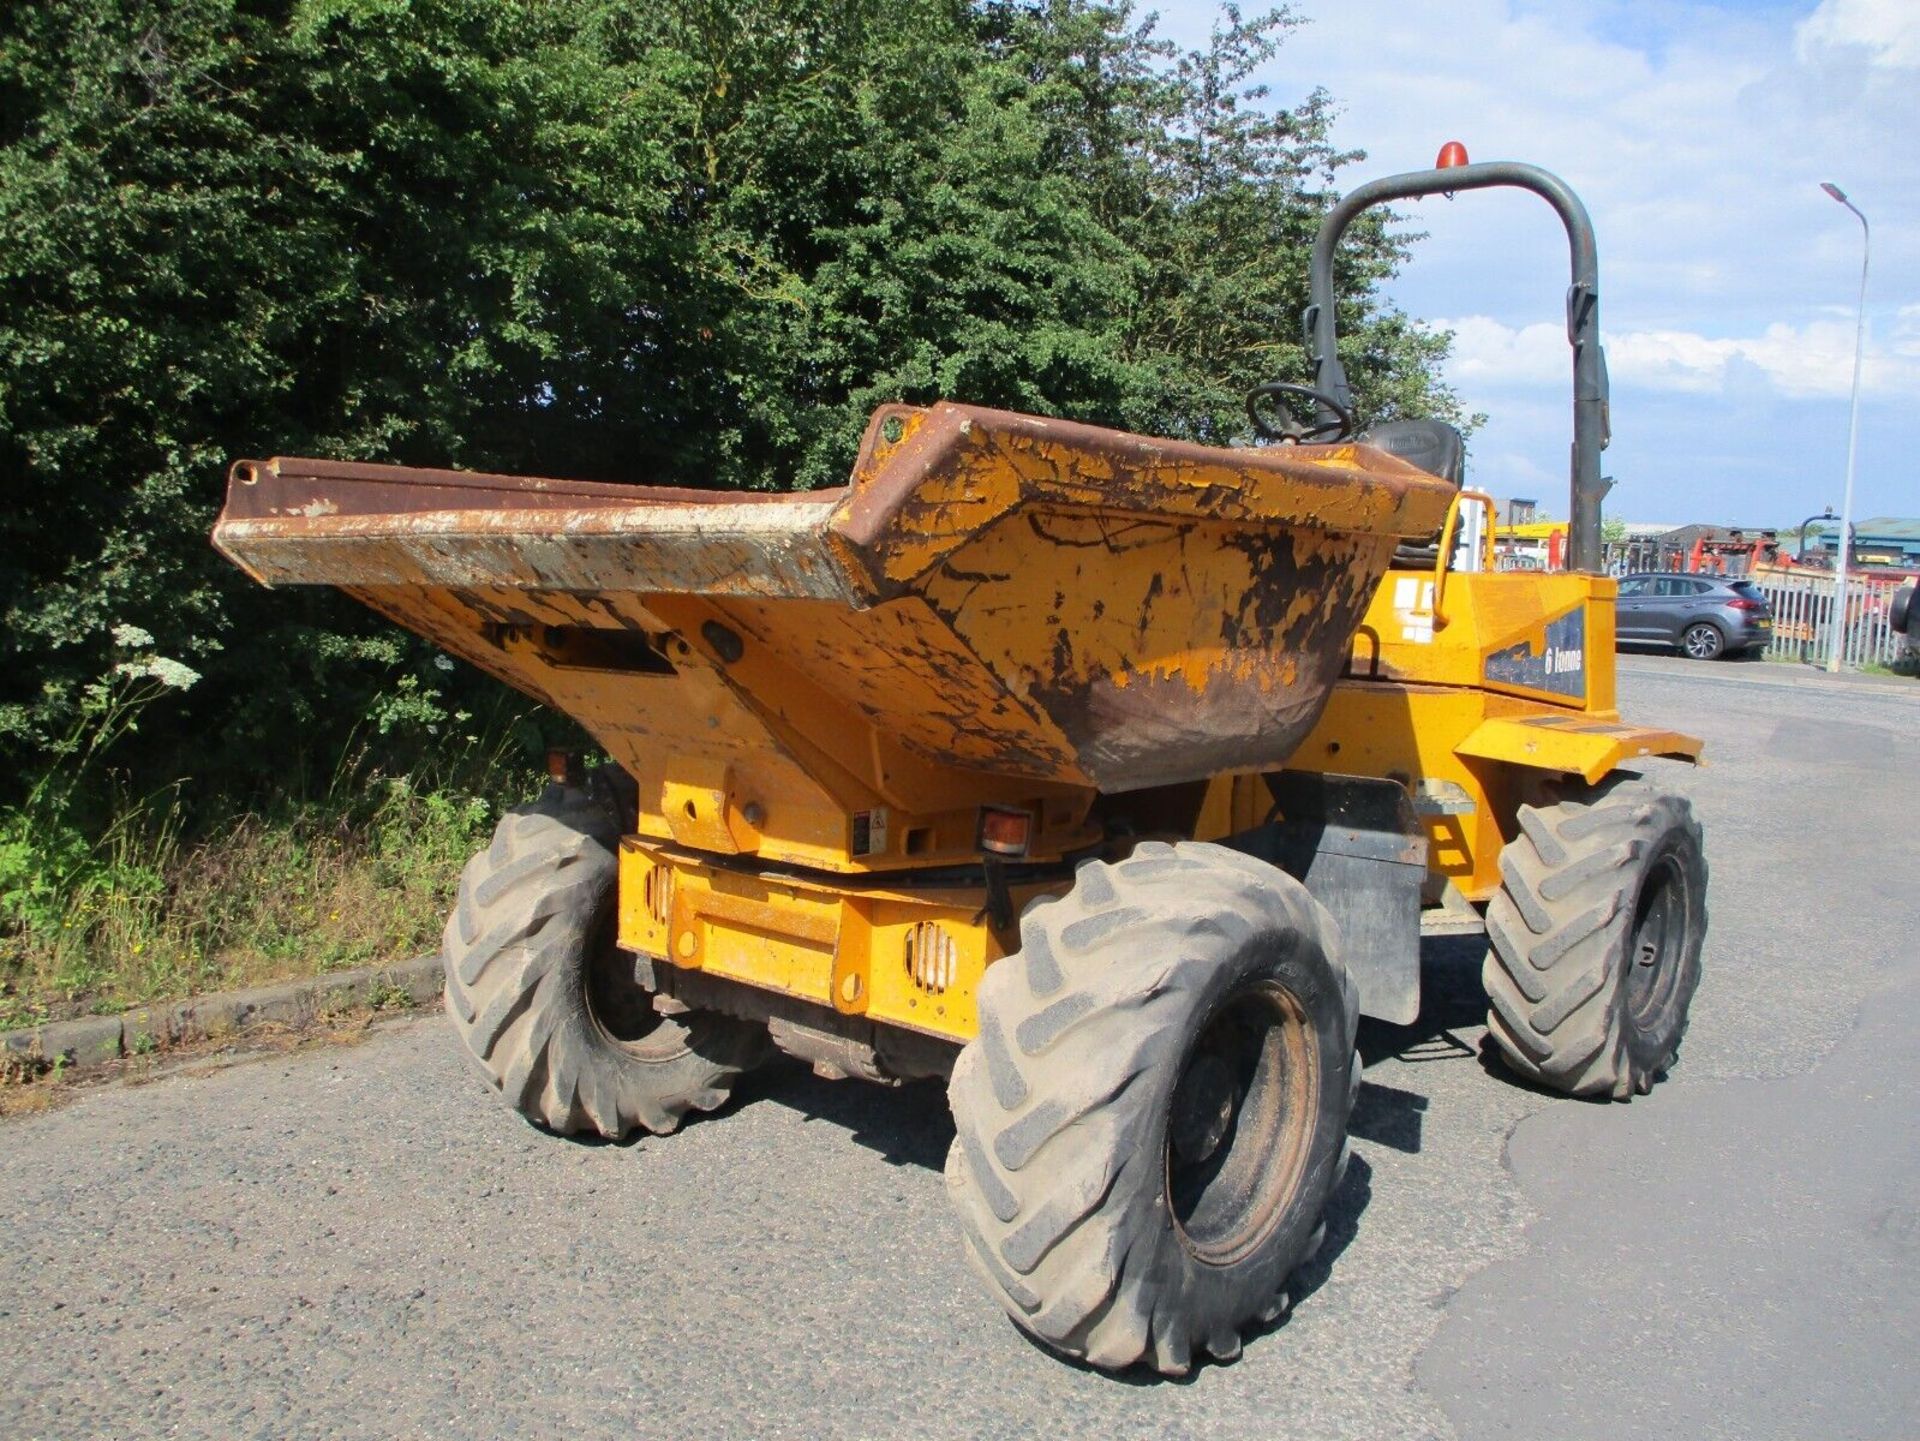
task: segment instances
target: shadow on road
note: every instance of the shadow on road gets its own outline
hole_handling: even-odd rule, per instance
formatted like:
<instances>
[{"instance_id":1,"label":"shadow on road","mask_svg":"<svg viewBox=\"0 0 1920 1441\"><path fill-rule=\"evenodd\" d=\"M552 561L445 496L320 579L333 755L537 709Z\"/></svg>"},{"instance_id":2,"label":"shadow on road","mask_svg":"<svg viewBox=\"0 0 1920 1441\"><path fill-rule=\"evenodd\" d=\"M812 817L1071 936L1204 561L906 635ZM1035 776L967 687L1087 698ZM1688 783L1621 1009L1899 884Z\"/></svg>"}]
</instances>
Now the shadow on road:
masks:
<instances>
[{"instance_id":1,"label":"shadow on road","mask_svg":"<svg viewBox=\"0 0 1920 1441\"><path fill-rule=\"evenodd\" d=\"M893 1088L819 1078L800 1062L781 1058L745 1077L719 1116L745 1106L771 1103L842 1129L854 1143L877 1153L890 1163L940 1174L955 1133L942 1083L927 1080ZM1485 943L1477 939L1443 938L1423 946L1423 1002L1419 1017L1408 1027L1363 1020L1358 1039L1363 1068L1398 1060L1395 1079L1406 1079L1409 1067L1446 1062L1478 1063L1480 1051L1458 1033L1483 1024L1486 1004L1479 977ZM1294 1274L1290 1287L1292 1307L1273 1323L1246 1332L1248 1344L1285 1326L1292 1309L1324 1285L1343 1252L1357 1239L1372 1193L1373 1167L1357 1152L1326 1208L1324 1241L1316 1254ZM1428 1096L1416 1090L1363 1078L1349 1125L1352 1139L1408 1153L1419 1153ZM1216 1364L1201 1354L1187 1378L1166 1378L1142 1366L1112 1378L1129 1385L1189 1384Z\"/></svg>"},{"instance_id":2,"label":"shadow on road","mask_svg":"<svg viewBox=\"0 0 1920 1441\"><path fill-rule=\"evenodd\" d=\"M1461 1029L1480 1027L1485 1019L1486 1001L1479 974L1486 943L1478 938L1433 938L1422 944L1422 1007L1414 1022L1403 1027L1363 1018L1357 1043L1364 1067L1372 1068L1390 1059L1408 1067L1450 1062L1474 1062L1479 1050L1459 1035ZM1364 1078L1352 1115L1349 1128L1353 1137L1411 1154L1421 1150L1422 1119L1430 1101L1426 1094Z\"/></svg>"},{"instance_id":3,"label":"shadow on road","mask_svg":"<svg viewBox=\"0 0 1920 1441\"><path fill-rule=\"evenodd\" d=\"M807 1121L824 1121L845 1131L854 1143L876 1152L890 1163L941 1173L955 1132L942 1083L927 1080L894 1088L820 1079L800 1062L782 1058L745 1077L720 1116L742 1106L770 1103L797 1112ZM1366 1066L1393 1055L1405 1061L1473 1059L1475 1051L1452 1034L1452 1027L1480 1023L1485 1000L1478 988L1479 949L1445 942L1447 953L1430 957L1422 1014L1411 1027L1362 1024L1359 1048ZM1341 1256L1360 1234L1361 1220L1371 1200L1373 1169L1364 1156L1355 1152L1324 1213L1325 1237L1319 1249L1291 1278L1289 1310L1272 1323L1245 1331L1247 1345L1285 1326L1294 1308L1324 1285ZM1420 1149L1420 1120L1429 1103L1426 1096L1363 1079L1349 1128L1354 1139L1415 1153ZM1216 1363L1202 1353L1187 1377L1167 1378L1142 1365L1110 1378L1126 1385L1190 1384ZM1048 1351L1053 1360L1081 1369L1092 1369Z\"/></svg>"},{"instance_id":4,"label":"shadow on road","mask_svg":"<svg viewBox=\"0 0 1920 1441\"><path fill-rule=\"evenodd\" d=\"M942 1083L924 1080L891 1089L853 1081L823 1081L797 1060L778 1059L743 1078L730 1101L715 1115L724 1116L743 1106L768 1102L844 1129L854 1143L876 1152L892 1163L941 1172L955 1132ZM1479 977L1484 944L1476 939L1442 938L1428 941L1423 948L1423 998L1420 1016L1408 1027L1362 1020L1358 1042L1364 1068L1391 1058L1407 1065L1476 1060L1479 1052L1456 1032L1483 1023L1486 1004ZM1420 1151L1422 1116L1428 1105L1427 1095L1363 1078L1349 1127L1353 1138L1409 1153Z\"/></svg>"},{"instance_id":5,"label":"shadow on road","mask_svg":"<svg viewBox=\"0 0 1920 1441\"><path fill-rule=\"evenodd\" d=\"M780 1059L745 1078L736 1091L734 1106L766 1101L800 1113L808 1121L823 1121L847 1131L852 1142L878 1153L891 1164L917 1166L933 1172L942 1172L955 1131L942 1082L924 1081L888 1088L857 1081L828 1081L817 1077L801 1062Z\"/></svg>"}]
</instances>

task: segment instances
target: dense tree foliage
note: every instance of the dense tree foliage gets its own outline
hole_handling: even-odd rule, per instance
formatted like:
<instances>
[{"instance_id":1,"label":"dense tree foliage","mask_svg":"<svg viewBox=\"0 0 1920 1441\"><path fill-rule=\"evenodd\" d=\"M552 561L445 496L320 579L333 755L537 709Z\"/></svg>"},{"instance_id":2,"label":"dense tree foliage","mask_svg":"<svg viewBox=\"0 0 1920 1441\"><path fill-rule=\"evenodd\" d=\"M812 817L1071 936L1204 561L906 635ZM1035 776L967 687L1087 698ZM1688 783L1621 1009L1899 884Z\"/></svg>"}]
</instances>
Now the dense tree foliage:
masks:
<instances>
[{"instance_id":1,"label":"dense tree foliage","mask_svg":"<svg viewBox=\"0 0 1920 1441\"><path fill-rule=\"evenodd\" d=\"M69 725L86 686L114 663L114 626L139 625L206 679L140 739L156 781L185 769L265 785L303 749L331 752L401 670L424 660L333 596L259 593L206 546L226 463L237 455L298 453L706 486L776 488L837 483L872 405L944 396L1219 442L1242 435L1241 395L1256 380L1306 377L1298 335L1307 242L1349 156L1332 146L1328 98L1277 110L1247 86L1293 22L1224 10L1207 49L1180 54L1124 8L1061 0L47 0L0 9L0 519L0 590L9 660L0 683L0 739L20 771ZM1449 411L1429 372L1443 345L1374 300L1401 244L1376 224L1348 252L1348 366L1370 414Z\"/></svg>"}]
</instances>

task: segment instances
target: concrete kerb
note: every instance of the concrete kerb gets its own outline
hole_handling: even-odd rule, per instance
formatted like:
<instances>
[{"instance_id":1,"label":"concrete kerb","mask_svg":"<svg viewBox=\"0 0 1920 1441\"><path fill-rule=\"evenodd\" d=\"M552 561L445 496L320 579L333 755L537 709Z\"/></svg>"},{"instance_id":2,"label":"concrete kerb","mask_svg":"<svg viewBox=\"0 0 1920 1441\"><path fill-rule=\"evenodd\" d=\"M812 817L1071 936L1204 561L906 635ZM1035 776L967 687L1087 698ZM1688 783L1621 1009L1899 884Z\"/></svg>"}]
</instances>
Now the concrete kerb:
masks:
<instances>
[{"instance_id":1,"label":"concrete kerb","mask_svg":"<svg viewBox=\"0 0 1920 1441\"><path fill-rule=\"evenodd\" d=\"M327 1015L369 1006L379 1009L398 1003L424 1005L439 998L443 982L442 960L438 954L395 965L369 968L245 990L194 997L168 1006L138 1007L117 1016L80 1018L0 1033L0 1053L29 1062L70 1067L93 1066L178 1045L233 1037L266 1025L301 1030Z\"/></svg>"}]
</instances>

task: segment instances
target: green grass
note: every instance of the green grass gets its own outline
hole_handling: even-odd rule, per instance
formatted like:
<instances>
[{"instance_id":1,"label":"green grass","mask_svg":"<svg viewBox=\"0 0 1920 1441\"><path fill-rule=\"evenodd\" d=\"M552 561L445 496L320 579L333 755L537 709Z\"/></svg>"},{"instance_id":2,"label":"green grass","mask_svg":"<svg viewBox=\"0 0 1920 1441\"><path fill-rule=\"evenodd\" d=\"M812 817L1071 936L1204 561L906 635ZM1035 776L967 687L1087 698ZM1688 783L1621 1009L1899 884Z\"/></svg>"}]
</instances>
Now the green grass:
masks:
<instances>
[{"instance_id":1,"label":"green grass","mask_svg":"<svg viewBox=\"0 0 1920 1441\"><path fill-rule=\"evenodd\" d=\"M541 780L511 739L526 717L501 714L492 727L467 727L468 715L428 717L433 743L404 774L381 770L364 744L340 764L320 794L285 795L266 807L223 806L180 781L141 796L94 762L156 696L149 691L101 689L99 706L19 803L0 810L0 1029L223 990L400 961L434 950L463 864L487 839L502 809L536 792ZM375 716L367 738L392 753L387 717ZM461 722L448 735L439 719Z\"/></svg>"},{"instance_id":2,"label":"green grass","mask_svg":"<svg viewBox=\"0 0 1920 1441\"><path fill-rule=\"evenodd\" d=\"M1920 655L1909 654L1897 658L1890 664L1870 662L1859 667L1861 673L1870 675L1908 677L1920 676Z\"/></svg>"},{"instance_id":3,"label":"green grass","mask_svg":"<svg viewBox=\"0 0 1920 1441\"><path fill-rule=\"evenodd\" d=\"M469 855L485 843L502 804L532 790L531 777L501 797L423 787L406 777L373 777L371 808L322 802L272 817L239 814L190 843L182 841L173 814L147 815L118 823L102 861L66 890L56 924L16 924L0 941L0 1028L90 1012L106 1012L208 992L409 959L436 948L460 869Z\"/></svg>"},{"instance_id":4,"label":"green grass","mask_svg":"<svg viewBox=\"0 0 1920 1441\"><path fill-rule=\"evenodd\" d=\"M1897 658L1889 664L1872 661L1863 663L1853 669L1862 675L1911 677L1920 676L1920 655L1909 654ZM1776 655L1770 652L1764 654L1764 659L1770 662L1800 666L1812 665L1824 669L1825 659L1824 650L1812 654L1809 659L1803 659L1797 652L1790 655Z\"/></svg>"}]
</instances>

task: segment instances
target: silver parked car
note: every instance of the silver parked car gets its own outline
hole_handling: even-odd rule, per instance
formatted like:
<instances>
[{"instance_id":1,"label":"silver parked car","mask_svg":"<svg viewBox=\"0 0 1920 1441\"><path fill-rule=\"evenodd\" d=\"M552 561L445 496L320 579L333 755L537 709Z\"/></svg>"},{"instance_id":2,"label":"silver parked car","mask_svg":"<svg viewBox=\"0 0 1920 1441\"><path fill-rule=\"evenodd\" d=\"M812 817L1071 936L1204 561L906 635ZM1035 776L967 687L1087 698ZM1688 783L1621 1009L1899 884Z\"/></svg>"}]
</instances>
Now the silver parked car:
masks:
<instances>
[{"instance_id":1,"label":"silver parked car","mask_svg":"<svg viewBox=\"0 0 1920 1441\"><path fill-rule=\"evenodd\" d=\"M1620 578L1615 636L1619 643L1676 647L1691 658L1703 660L1765 648L1772 639L1773 611L1765 592L1747 580L1675 573L1646 573Z\"/></svg>"}]
</instances>

